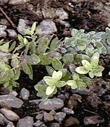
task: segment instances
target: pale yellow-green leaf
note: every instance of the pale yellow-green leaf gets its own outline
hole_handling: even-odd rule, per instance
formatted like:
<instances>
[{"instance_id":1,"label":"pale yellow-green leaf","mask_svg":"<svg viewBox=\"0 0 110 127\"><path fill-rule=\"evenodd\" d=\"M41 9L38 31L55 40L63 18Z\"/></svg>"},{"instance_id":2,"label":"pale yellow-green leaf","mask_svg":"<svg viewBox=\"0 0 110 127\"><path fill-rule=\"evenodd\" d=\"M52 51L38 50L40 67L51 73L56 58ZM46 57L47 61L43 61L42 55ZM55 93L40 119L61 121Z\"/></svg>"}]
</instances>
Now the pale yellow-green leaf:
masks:
<instances>
[{"instance_id":1,"label":"pale yellow-green leaf","mask_svg":"<svg viewBox=\"0 0 110 127\"><path fill-rule=\"evenodd\" d=\"M48 95L48 96L52 94L54 92L55 88L55 86L48 86L46 90L46 95Z\"/></svg>"},{"instance_id":2,"label":"pale yellow-green leaf","mask_svg":"<svg viewBox=\"0 0 110 127\"><path fill-rule=\"evenodd\" d=\"M81 67L78 67L75 69L77 73L82 74L86 74L90 71L86 70L83 66L79 66Z\"/></svg>"}]
</instances>

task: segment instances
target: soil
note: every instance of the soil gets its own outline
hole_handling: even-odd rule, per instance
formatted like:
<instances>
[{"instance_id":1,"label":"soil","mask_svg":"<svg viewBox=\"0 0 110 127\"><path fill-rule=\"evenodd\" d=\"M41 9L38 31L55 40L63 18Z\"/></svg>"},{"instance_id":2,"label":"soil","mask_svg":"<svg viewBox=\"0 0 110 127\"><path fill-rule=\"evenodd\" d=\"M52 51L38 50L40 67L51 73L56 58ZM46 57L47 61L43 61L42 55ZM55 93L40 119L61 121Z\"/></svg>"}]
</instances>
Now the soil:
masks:
<instances>
[{"instance_id":1,"label":"soil","mask_svg":"<svg viewBox=\"0 0 110 127\"><path fill-rule=\"evenodd\" d=\"M48 1L48 6L51 7L57 8L61 7L69 14L69 18L65 20L70 22L70 27L69 27L66 27L57 22L56 18L51 19L56 23L56 24L58 31L55 35L61 38L65 36L70 36L70 28L71 27L75 28L80 29L84 29L87 31L93 31L91 30L100 31L104 31L110 21L108 18L110 15L105 15L105 10L100 10L100 6L96 8L97 3L101 3L104 6L106 6L107 0L92 0L88 1L80 0L77 3L76 0L67 0L69 1L63 0L53 0L51 1L47 0L44 2L45 0L32 0L28 3L19 5L9 5L7 4L1 7L5 10L5 12L10 18L15 25L16 27L14 28L13 28L12 24L8 23L7 24L8 28L16 29L18 22L19 18L27 19L30 21L30 25L34 22L32 21L37 21L38 23L44 19L46 18L42 16L42 13L38 15L34 14L33 12L46 6ZM110 127L110 76L108 76L108 73L110 69L108 58L110 60L110 56L102 56L101 59L103 63L106 68L103 74L103 79L99 79L95 81L94 80L94 84L89 90L89 94L79 91L73 91L69 89L65 89L60 92L56 97L59 97L62 93L65 97L65 107L69 107L68 102L69 104L70 98L71 96L75 94L79 95L82 99L80 103L76 98L77 102L76 107L77 108L73 109L75 113L74 116L76 118L80 121L80 125L76 125L79 127L86 127L84 123L84 118L90 116L99 115L104 121L104 122L94 125L88 125L87 127ZM36 114L40 111L38 107L34 104L30 103L29 100L40 99L37 97L37 93L34 88L34 85L44 77L47 73L44 67L42 66L35 66L33 67L34 73L34 77L33 81L29 79L27 75L26 75L22 72L21 76L19 80L20 85L19 87L15 89L19 95L20 92L23 87L27 88L30 92L30 96L28 101L24 101L24 105L19 109L12 109L22 118L26 116L31 116L35 119ZM72 115L68 115L64 120L63 124L60 124L60 127L65 127L65 120L71 116ZM3 14L1 12L0 15L0 19L4 18ZM44 122L48 127L51 122L45 122L47 123ZM71 127L77 127L73 125L72 125ZM71 7L70 5L69 3L71 3ZM38 7L39 4L39 9ZM15 125L16 127L16 122Z\"/></svg>"}]
</instances>

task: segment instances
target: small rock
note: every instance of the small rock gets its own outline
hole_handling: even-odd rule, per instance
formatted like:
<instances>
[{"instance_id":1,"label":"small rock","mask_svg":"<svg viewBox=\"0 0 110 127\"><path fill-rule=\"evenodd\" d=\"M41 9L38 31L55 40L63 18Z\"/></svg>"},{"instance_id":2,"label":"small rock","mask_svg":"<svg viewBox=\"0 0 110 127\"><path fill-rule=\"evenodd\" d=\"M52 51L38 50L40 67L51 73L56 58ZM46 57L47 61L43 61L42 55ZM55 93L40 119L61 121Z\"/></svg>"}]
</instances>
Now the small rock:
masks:
<instances>
[{"instance_id":1,"label":"small rock","mask_svg":"<svg viewBox=\"0 0 110 127\"><path fill-rule=\"evenodd\" d=\"M25 88L22 88L21 92L20 90L20 96L21 96L23 100L28 100L29 96L30 96L30 92Z\"/></svg>"},{"instance_id":2,"label":"small rock","mask_svg":"<svg viewBox=\"0 0 110 127\"><path fill-rule=\"evenodd\" d=\"M18 127L33 127L33 117L27 116L23 118L18 121L17 126Z\"/></svg>"},{"instance_id":3,"label":"small rock","mask_svg":"<svg viewBox=\"0 0 110 127\"><path fill-rule=\"evenodd\" d=\"M57 30L55 23L49 19L45 19L47 20L43 20L40 24L41 25L38 25L37 29L37 33L41 35L49 35L54 33L58 31Z\"/></svg>"},{"instance_id":4,"label":"small rock","mask_svg":"<svg viewBox=\"0 0 110 127\"><path fill-rule=\"evenodd\" d=\"M56 16L60 17L58 18L62 20L68 19L68 13L62 8L60 8L56 10Z\"/></svg>"},{"instance_id":5,"label":"small rock","mask_svg":"<svg viewBox=\"0 0 110 127\"><path fill-rule=\"evenodd\" d=\"M8 3L9 0L0 0L0 5L4 5L4 4Z\"/></svg>"},{"instance_id":6,"label":"small rock","mask_svg":"<svg viewBox=\"0 0 110 127\"><path fill-rule=\"evenodd\" d=\"M71 109L65 107L64 109L63 107L63 112L64 112L69 115L73 115L74 113L75 112Z\"/></svg>"},{"instance_id":7,"label":"small rock","mask_svg":"<svg viewBox=\"0 0 110 127\"><path fill-rule=\"evenodd\" d=\"M49 127L60 127L60 124L58 123L51 123Z\"/></svg>"},{"instance_id":8,"label":"small rock","mask_svg":"<svg viewBox=\"0 0 110 127\"><path fill-rule=\"evenodd\" d=\"M66 115L66 113L62 112L58 112L57 114L56 112L55 119L55 120L59 122L60 123L65 119Z\"/></svg>"},{"instance_id":9,"label":"small rock","mask_svg":"<svg viewBox=\"0 0 110 127\"><path fill-rule=\"evenodd\" d=\"M78 102L81 102L81 98L82 99L80 95L75 94L71 96L70 97L68 103L68 108L72 109L76 109L78 105Z\"/></svg>"},{"instance_id":10,"label":"small rock","mask_svg":"<svg viewBox=\"0 0 110 127\"><path fill-rule=\"evenodd\" d=\"M11 122L9 122L6 127L15 127L13 123Z\"/></svg>"},{"instance_id":11,"label":"small rock","mask_svg":"<svg viewBox=\"0 0 110 127\"><path fill-rule=\"evenodd\" d=\"M102 104L102 103L101 99L96 95L98 94L93 93L91 94L87 97L87 99L88 103L94 108L98 108L98 106Z\"/></svg>"},{"instance_id":12,"label":"small rock","mask_svg":"<svg viewBox=\"0 0 110 127\"><path fill-rule=\"evenodd\" d=\"M29 100L29 104L30 103L38 105L41 101L41 99L37 99L35 100Z\"/></svg>"},{"instance_id":13,"label":"small rock","mask_svg":"<svg viewBox=\"0 0 110 127\"><path fill-rule=\"evenodd\" d=\"M4 107L15 108L19 108L23 105L23 101L16 97L12 95L1 95L0 98L0 106L4 106L2 107L6 106Z\"/></svg>"},{"instance_id":14,"label":"small rock","mask_svg":"<svg viewBox=\"0 0 110 127\"><path fill-rule=\"evenodd\" d=\"M23 4L30 1L31 0L9 0L9 4L14 5Z\"/></svg>"},{"instance_id":15,"label":"small rock","mask_svg":"<svg viewBox=\"0 0 110 127\"><path fill-rule=\"evenodd\" d=\"M45 110L50 110L48 111L52 110L56 110L61 109L64 105L64 103L61 99L55 98L51 99L50 99L42 101L39 105L39 108Z\"/></svg>"},{"instance_id":16,"label":"small rock","mask_svg":"<svg viewBox=\"0 0 110 127\"><path fill-rule=\"evenodd\" d=\"M37 120L42 120L43 118L43 114L38 114L36 117Z\"/></svg>"},{"instance_id":17,"label":"small rock","mask_svg":"<svg viewBox=\"0 0 110 127\"><path fill-rule=\"evenodd\" d=\"M54 116L50 113L44 112L44 120L45 122L49 121L53 121L54 120Z\"/></svg>"},{"instance_id":18,"label":"small rock","mask_svg":"<svg viewBox=\"0 0 110 127\"><path fill-rule=\"evenodd\" d=\"M16 91L11 91L9 94L16 97L18 94Z\"/></svg>"},{"instance_id":19,"label":"small rock","mask_svg":"<svg viewBox=\"0 0 110 127\"><path fill-rule=\"evenodd\" d=\"M9 122L0 112L0 125L3 125L8 123Z\"/></svg>"},{"instance_id":20,"label":"small rock","mask_svg":"<svg viewBox=\"0 0 110 127\"><path fill-rule=\"evenodd\" d=\"M6 37L7 35L6 31L5 31L7 27L8 26L2 25L0 25L0 37Z\"/></svg>"},{"instance_id":21,"label":"small rock","mask_svg":"<svg viewBox=\"0 0 110 127\"><path fill-rule=\"evenodd\" d=\"M95 116L91 116L87 117L84 118L84 124L87 125L93 125L103 123L104 121L100 116L96 115Z\"/></svg>"},{"instance_id":22,"label":"small rock","mask_svg":"<svg viewBox=\"0 0 110 127\"><path fill-rule=\"evenodd\" d=\"M0 24L3 25L9 26L10 25L8 21L7 20L3 18L3 19L0 20ZM0 2L3 1L1 0L0 0ZM5 0L3 0L4 2ZM7 0L5 1L9 1ZM0 4L1 4L2 3L0 3Z\"/></svg>"},{"instance_id":23,"label":"small rock","mask_svg":"<svg viewBox=\"0 0 110 127\"><path fill-rule=\"evenodd\" d=\"M43 124L43 122L39 120L37 121L33 124L35 127L41 127Z\"/></svg>"},{"instance_id":24,"label":"small rock","mask_svg":"<svg viewBox=\"0 0 110 127\"><path fill-rule=\"evenodd\" d=\"M8 120L13 121L17 121L19 118L19 116L14 112L8 109L4 108L3 108L1 109L0 110L0 111Z\"/></svg>"},{"instance_id":25,"label":"small rock","mask_svg":"<svg viewBox=\"0 0 110 127\"><path fill-rule=\"evenodd\" d=\"M27 29L30 27L27 26L29 21L28 20L20 19L19 20L18 27L17 28L18 32L22 34L23 35L25 35L27 31Z\"/></svg>"},{"instance_id":26,"label":"small rock","mask_svg":"<svg viewBox=\"0 0 110 127\"><path fill-rule=\"evenodd\" d=\"M110 101L110 95L104 95L103 97L104 101Z\"/></svg>"},{"instance_id":27,"label":"small rock","mask_svg":"<svg viewBox=\"0 0 110 127\"><path fill-rule=\"evenodd\" d=\"M64 123L65 127L70 127L73 126L71 127L75 126L75 127L79 126L80 123L78 119L74 117L70 116L72 117L69 117L69 118L65 120L65 125Z\"/></svg>"},{"instance_id":28,"label":"small rock","mask_svg":"<svg viewBox=\"0 0 110 127\"><path fill-rule=\"evenodd\" d=\"M14 31L16 30L10 29L5 30L8 32L9 37L15 38L16 36L17 38L17 33Z\"/></svg>"}]
</instances>

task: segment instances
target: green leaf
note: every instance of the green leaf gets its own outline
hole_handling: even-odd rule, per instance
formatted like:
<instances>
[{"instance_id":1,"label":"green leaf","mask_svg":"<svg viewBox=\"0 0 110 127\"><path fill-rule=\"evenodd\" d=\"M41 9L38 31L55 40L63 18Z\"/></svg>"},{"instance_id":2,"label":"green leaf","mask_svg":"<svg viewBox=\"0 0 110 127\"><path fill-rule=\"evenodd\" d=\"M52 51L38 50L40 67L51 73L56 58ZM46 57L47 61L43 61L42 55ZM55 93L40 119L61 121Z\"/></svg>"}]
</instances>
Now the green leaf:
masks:
<instances>
[{"instance_id":1,"label":"green leaf","mask_svg":"<svg viewBox=\"0 0 110 127\"><path fill-rule=\"evenodd\" d=\"M45 53L48 48L49 42L50 42L48 38L44 37L43 37L39 39L39 42L37 50L38 54L42 54Z\"/></svg>"},{"instance_id":2,"label":"green leaf","mask_svg":"<svg viewBox=\"0 0 110 127\"><path fill-rule=\"evenodd\" d=\"M34 22L32 25L31 29L30 34L33 35L36 29L36 26L37 22Z\"/></svg>"},{"instance_id":3,"label":"green leaf","mask_svg":"<svg viewBox=\"0 0 110 127\"><path fill-rule=\"evenodd\" d=\"M74 70L78 73L81 74L86 74L90 71L88 70L87 70L82 66L78 67Z\"/></svg>"},{"instance_id":4,"label":"green leaf","mask_svg":"<svg viewBox=\"0 0 110 127\"><path fill-rule=\"evenodd\" d=\"M58 81L49 76L45 76L43 79L46 83L46 84L50 86L54 86L56 83Z\"/></svg>"},{"instance_id":5,"label":"green leaf","mask_svg":"<svg viewBox=\"0 0 110 127\"><path fill-rule=\"evenodd\" d=\"M74 58L73 54L69 53L68 53L64 55L63 57L63 61L66 65L67 64L73 63L74 59Z\"/></svg>"},{"instance_id":6,"label":"green leaf","mask_svg":"<svg viewBox=\"0 0 110 127\"><path fill-rule=\"evenodd\" d=\"M48 86L46 89L46 95L48 95L48 96L52 94L52 92L53 94L55 90L55 86Z\"/></svg>"},{"instance_id":7,"label":"green leaf","mask_svg":"<svg viewBox=\"0 0 110 127\"><path fill-rule=\"evenodd\" d=\"M67 83L67 85L71 87L73 89L77 89L77 86L76 81L72 80L68 80Z\"/></svg>"},{"instance_id":8,"label":"green leaf","mask_svg":"<svg viewBox=\"0 0 110 127\"><path fill-rule=\"evenodd\" d=\"M91 63L96 64L98 64L100 55L97 51L96 54L95 52L91 58Z\"/></svg>"},{"instance_id":9,"label":"green leaf","mask_svg":"<svg viewBox=\"0 0 110 127\"><path fill-rule=\"evenodd\" d=\"M66 84L66 82L64 81L61 81L57 82L57 87L60 88L65 86Z\"/></svg>"},{"instance_id":10,"label":"green leaf","mask_svg":"<svg viewBox=\"0 0 110 127\"><path fill-rule=\"evenodd\" d=\"M20 76L21 73L20 68L16 68L15 70L14 68L14 80L18 80Z\"/></svg>"},{"instance_id":11,"label":"green leaf","mask_svg":"<svg viewBox=\"0 0 110 127\"><path fill-rule=\"evenodd\" d=\"M35 65L37 65L40 61L39 55L38 57L36 54L32 54L32 55L29 56L29 55L26 56L26 60L28 64Z\"/></svg>"},{"instance_id":12,"label":"green leaf","mask_svg":"<svg viewBox=\"0 0 110 127\"><path fill-rule=\"evenodd\" d=\"M28 75L30 79L33 79L33 71L31 65L29 65L25 63L23 63L22 66L22 70Z\"/></svg>"},{"instance_id":13,"label":"green leaf","mask_svg":"<svg viewBox=\"0 0 110 127\"><path fill-rule=\"evenodd\" d=\"M54 71L52 75L52 78L58 81L59 80L61 79L63 74L62 75L62 71L56 71L58 72Z\"/></svg>"},{"instance_id":14,"label":"green leaf","mask_svg":"<svg viewBox=\"0 0 110 127\"><path fill-rule=\"evenodd\" d=\"M37 84L36 84L34 88L36 89L38 93L37 94L38 97L47 98L46 91L47 86L45 84L39 83Z\"/></svg>"},{"instance_id":15,"label":"green leaf","mask_svg":"<svg viewBox=\"0 0 110 127\"><path fill-rule=\"evenodd\" d=\"M90 78L94 78L94 76L95 76L93 72L89 72L89 74Z\"/></svg>"},{"instance_id":16,"label":"green leaf","mask_svg":"<svg viewBox=\"0 0 110 127\"><path fill-rule=\"evenodd\" d=\"M61 62L59 62L61 61L57 59L53 59L52 62L52 67L56 70L64 69L63 68L63 66Z\"/></svg>"},{"instance_id":17,"label":"green leaf","mask_svg":"<svg viewBox=\"0 0 110 127\"><path fill-rule=\"evenodd\" d=\"M82 60L82 64L85 68L85 69L89 70L91 68L91 64L86 60Z\"/></svg>"},{"instance_id":18,"label":"green leaf","mask_svg":"<svg viewBox=\"0 0 110 127\"><path fill-rule=\"evenodd\" d=\"M15 57L16 58L12 58L11 62L11 66L14 68L15 68L19 67L20 63L19 59Z\"/></svg>"},{"instance_id":19,"label":"green leaf","mask_svg":"<svg viewBox=\"0 0 110 127\"><path fill-rule=\"evenodd\" d=\"M46 66L46 69L49 75L52 75L55 70L50 66Z\"/></svg>"},{"instance_id":20,"label":"green leaf","mask_svg":"<svg viewBox=\"0 0 110 127\"><path fill-rule=\"evenodd\" d=\"M9 49L9 42L6 43L1 45L0 46L0 51L8 53Z\"/></svg>"},{"instance_id":21,"label":"green leaf","mask_svg":"<svg viewBox=\"0 0 110 127\"><path fill-rule=\"evenodd\" d=\"M42 54L38 57L40 57L40 61L41 65L47 65L51 64L52 60L52 58L50 58L48 54Z\"/></svg>"},{"instance_id":22,"label":"green leaf","mask_svg":"<svg viewBox=\"0 0 110 127\"><path fill-rule=\"evenodd\" d=\"M51 43L50 46L50 51L53 51L59 48L60 43L58 39L59 38L54 38Z\"/></svg>"},{"instance_id":23,"label":"green leaf","mask_svg":"<svg viewBox=\"0 0 110 127\"><path fill-rule=\"evenodd\" d=\"M10 45L9 52L10 52L14 50L16 46L16 41L14 41L13 43L12 41L11 47Z\"/></svg>"}]
</instances>

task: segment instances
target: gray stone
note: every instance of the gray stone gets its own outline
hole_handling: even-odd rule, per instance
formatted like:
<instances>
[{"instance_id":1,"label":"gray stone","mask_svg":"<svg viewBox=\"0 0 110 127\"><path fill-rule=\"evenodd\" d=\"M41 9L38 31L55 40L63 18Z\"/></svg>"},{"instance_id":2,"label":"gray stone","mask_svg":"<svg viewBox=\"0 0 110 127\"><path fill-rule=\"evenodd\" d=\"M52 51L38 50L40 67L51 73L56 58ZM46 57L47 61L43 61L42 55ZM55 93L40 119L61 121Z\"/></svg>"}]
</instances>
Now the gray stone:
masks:
<instances>
[{"instance_id":1,"label":"gray stone","mask_svg":"<svg viewBox=\"0 0 110 127\"><path fill-rule=\"evenodd\" d=\"M19 116L14 112L8 109L4 108L3 108L1 109L0 110L0 111L8 120L13 121L17 121L19 118Z\"/></svg>"},{"instance_id":2,"label":"gray stone","mask_svg":"<svg viewBox=\"0 0 110 127\"><path fill-rule=\"evenodd\" d=\"M9 122L0 112L0 125L3 125L8 123Z\"/></svg>"},{"instance_id":3,"label":"gray stone","mask_svg":"<svg viewBox=\"0 0 110 127\"><path fill-rule=\"evenodd\" d=\"M51 123L49 127L60 127L60 124L58 123Z\"/></svg>"},{"instance_id":4,"label":"gray stone","mask_svg":"<svg viewBox=\"0 0 110 127\"><path fill-rule=\"evenodd\" d=\"M54 120L54 116L50 113L44 112L44 120L45 122L49 121L53 121Z\"/></svg>"},{"instance_id":5,"label":"gray stone","mask_svg":"<svg viewBox=\"0 0 110 127\"><path fill-rule=\"evenodd\" d=\"M9 122L6 127L15 127L13 123L11 122Z\"/></svg>"},{"instance_id":6,"label":"gray stone","mask_svg":"<svg viewBox=\"0 0 110 127\"><path fill-rule=\"evenodd\" d=\"M4 4L8 3L9 0L0 0L0 5L4 5Z\"/></svg>"},{"instance_id":7,"label":"gray stone","mask_svg":"<svg viewBox=\"0 0 110 127\"><path fill-rule=\"evenodd\" d=\"M55 120L59 122L60 123L65 119L66 115L66 113L62 112L58 112L57 114L56 112L55 119Z\"/></svg>"},{"instance_id":8,"label":"gray stone","mask_svg":"<svg viewBox=\"0 0 110 127\"><path fill-rule=\"evenodd\" d=\"M86 117L84 119L84 124L87 125L92 125L99 124L104 122L104 118L103 120L100 116L97 115L92 116Z\"/></svg>"},{"instance_id":9,"label":"gray stone","mask_svg":"<svg viewBox=\"0 0 110 127\"><path fill-rule=\"evenodd\" d=\"M50 110L48 111L52 110L56 110L60 109L64 106L64 102L60 99L56 98L52 98L54 99L43 100L39 105L39 108L45 110Z\"/></svg>"},{"instance_id":10,"label":"gray stone","mask_svg":"<svg viewBox=\"0 0 110 127\"><path fill-rule=\"evenodd\" d=\"M27 116L23 118L18 121L17 126L18 127L33 127L33 122L34 124L33 120L33 117Z\"/></svg>"},{"instance_id":11,"label":"gray stone","mask_svg":"<svg viewBox=\"0 0 110 127\"><path fill-rule=\"evenodd\" d=\"M52 34L58 31L57 30L55 23L51 20L49 19L45 19L47 20L43 20L40 24L41 25L38 25L37 29L37 33L41 35L47 35Z\"/></svg>"},{"instance_id":12,"label":"gray stone","mask_svg":"<svg viewBox=\"0 0 110 127\"><path fill-rule=\"evenodd\" d=\"M9 0L9 4L14 5L23 4L30 1L31 0Z\"/></svg>"},{"instance_id":13,"label":"gray stone","mask_svg":"<svg viewBox=\"0 0 110 127\"><path fill-rule=\"evenodd\" d=\"M6 31L5 31L7 27L8 26L2 25L0 25L0 37L6 37L7 35Z\"/></svg>"},{"instance_id":14,"label":"gray stone","mask_svg":"<svg viewBox=\"0 0 110 127\"><path fill-rule=\"evenodd\" d=\"M43 124L43 122L39 120L37 121L33 124L35 127L41 127Z\"/></svg>"},{"instance_id":15,"label":"gray stone","mask_svg":"<svg viewBox=\"0 0 110 127\"><path fill-rule=\"evenodd\" d=\"M20 95L23 100L28 100L29 96L30 96L30 92L25 88L22 88L21 92L20 90Z\"/></svg>"},{"instance_id":16,"label":"gray stone","mask_svg":"<svg viewBox=\"0 0 110 127\"><path fill-rule=\"evenodd\" d=\"M43 114L39 114L37 115L36 116L37 121L38 120L42 120L43 118Z\"/></svg>"},{"instance_id":17,"label":"gray stone","mask_svg":"<svg viewBox=\"0 0 110 127\"><path fill-rule=\"evenodd\" d=\"M69 115L71 114L72 116L74 113L75 112L71 109L65 107L65 109L64 107L62 111Z\"/></svg>"},{"instance_id":18,"label":"gray stone","mask_svg":"<svg viewBox=\"0 0 110 127\"><path fill-rule=\"evenodd\" d=\"M68 13L66 12L65 11L63 8L60 8L56 10L56 14L59 18L59 19L63 20L68 19Z\"/></svg>"},{"instance_id":19,"label":"gray stone","mask_svg":"<svg viewBox=\"0 0 110 127\"><path fill-rule=\"evenodd\" d=\"M19 20L18 27L17 28L18 32L24 35L26 34L27 30L29 27L28 28L28 23L29 21L28 20L20 19Z\"/></svg>"},{"instance_id":20,"label":"gray stone","mask_svg":"<svg viewBox=\"0 0 110 127\"><path fill-rule=\"evenodd\" d=\"M16 97L18 94L16 91L12 91L8 94L12 95Z\"/></svg>"},{"instance_id":21,"label":"gray stone","mask_svg":"<svg viewBox=\"0 0 110 127\"><path fill-rule=\"evenodd\" d=\"M0 106L7 107L12 108L10 107L15 108L19 108L23 105L23 101L16 97L12 95L1 95L0 98Z\"/></svg>"},{"instance_id":22,"label":"gray stone","mask_svg":"<svg viewBox=\"0 0 110 127\"><path fill-rule=\"evenodd\" d=\"M16 36L17 38L17 32L16 34L15 30L11 29L7 29L7 30L9 37L15 38Z\"/></svg>"}]
</instances>

